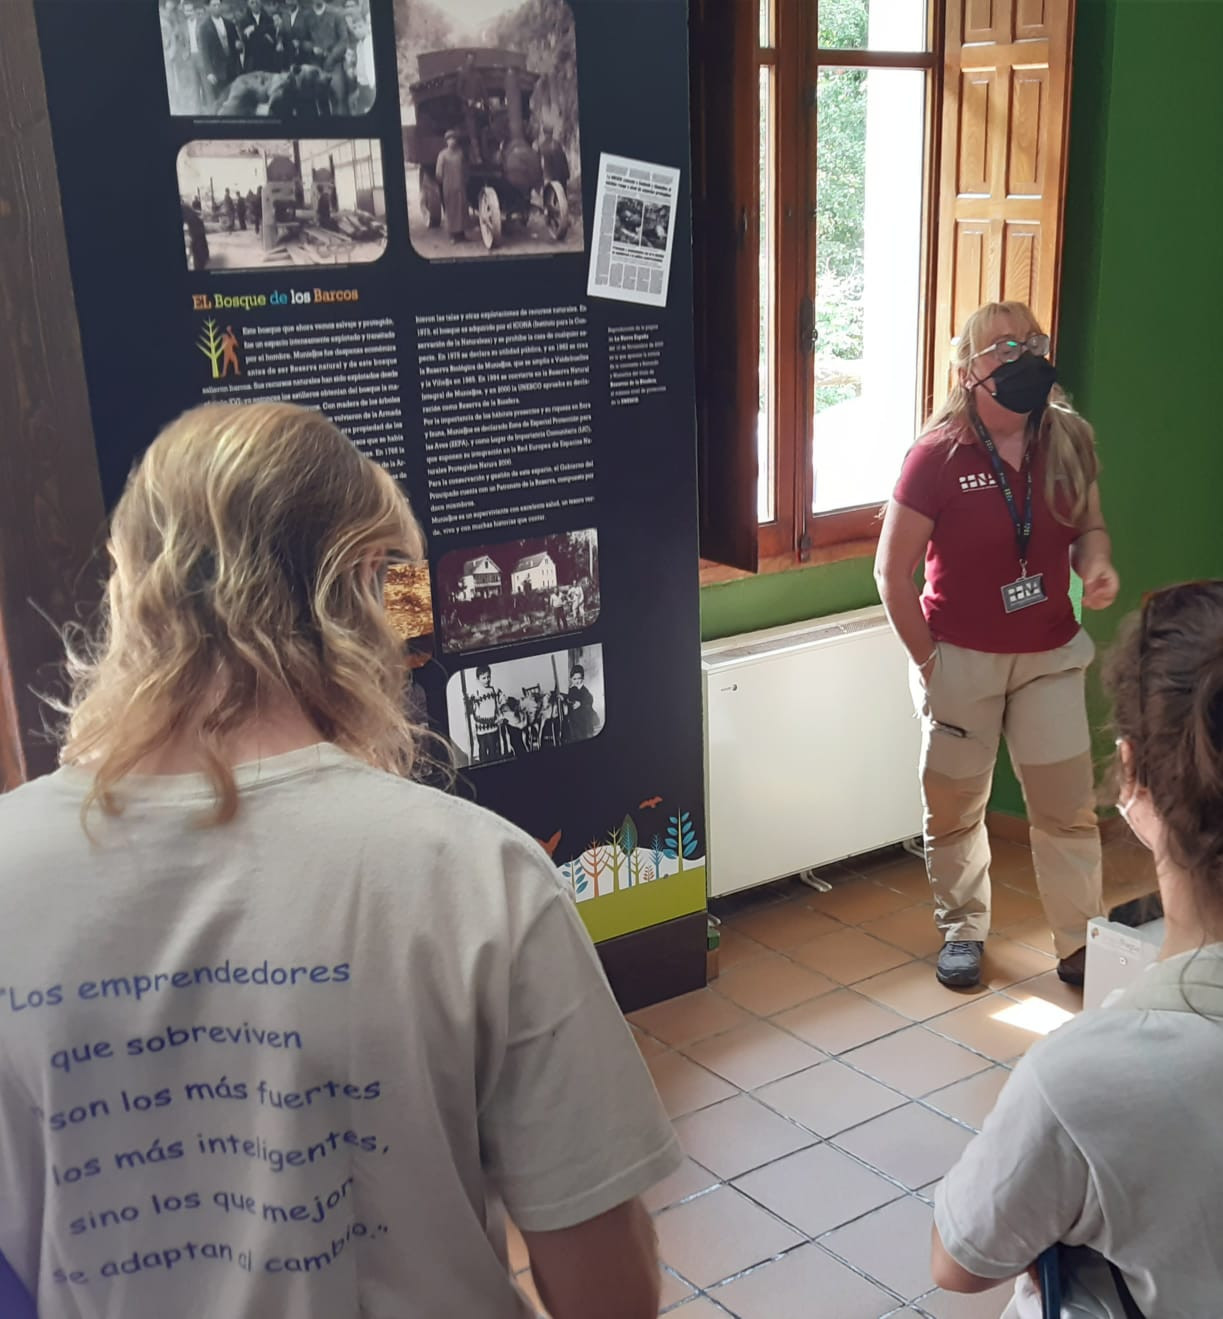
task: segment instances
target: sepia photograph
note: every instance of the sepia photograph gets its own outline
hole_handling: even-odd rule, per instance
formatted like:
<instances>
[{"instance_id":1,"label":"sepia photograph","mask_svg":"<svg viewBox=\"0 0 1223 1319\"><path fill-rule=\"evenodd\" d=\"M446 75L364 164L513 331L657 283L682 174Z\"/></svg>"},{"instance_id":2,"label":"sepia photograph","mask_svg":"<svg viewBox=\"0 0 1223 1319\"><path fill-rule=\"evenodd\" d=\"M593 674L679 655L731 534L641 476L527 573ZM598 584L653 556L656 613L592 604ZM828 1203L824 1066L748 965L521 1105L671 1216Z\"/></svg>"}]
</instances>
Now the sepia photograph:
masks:
<instances>
[{"instance_id":1,"label":"sepia photograph","mask_svg":"<svg viewBox=\"0 0 1223 1319\"><path fill-rule=\"evenodd\" d=\"M543 256L584 250L575 25L566 0L394 0L400 107L407 177L410 239L415 250L425 259Z\"/></svg>"},{"instance_id":2,"label":"sepia photograph","mask_svg":"<svg viewBox=\"0 0 1223 1319\"><path fill-rule=\"evenodd\" d=\"M376 97L375 58L368 0L144 0L158 9L170 114L177 116L294 119L315 119L363 115L370 111Z\"/></svg>"},{"instance_id":3,"label":"sepia photograph","mask_svg":"<svg viewBox=\"0 0 1223 1319\"><path fill-rule=\"evenodd\" d=\"M600 613L600 598L597 533L594 528L450 552L441 559L436 572L443 648L450 652L465 652L578 632L594 624Z\"/></svg>"},{"instance_id":4,"label":"sepia photograph","mask_svg":"<svg viewBox=\"0 0 1223 1319\"><path fill-rule=\"evenodd\" d=\"M429 568L427 563L390 563L387 568L383 591L384 606L391 626L407 645L411 667L418 667L434 653L434 623Z\"/></svg>"},{"instance_id":5,"label":"sepia photograph","mask_svg":"<svg viewBox=\"0 0 1223 1319\"><path fill-rule=\"evenodd\" d=\"M193 141L179 152L177 168L186 262L190 271L226 271L298 266L307 268L373 262L386 250L385 200L380 143L363 139Z\"/></svg>"},{"instance_id":6,"label":"sepia photograph","mask_svg":"<svg viewBox=\"0 0 1223 1319\"><path fill-rule=\"evenodd\" d=\"M502 762L596 737L604 726L603 651L601 645L571 648L501 663L480 663L452 675L447 686L448 735L462 757L472 766Z\"/></svg>"}]
</instances>

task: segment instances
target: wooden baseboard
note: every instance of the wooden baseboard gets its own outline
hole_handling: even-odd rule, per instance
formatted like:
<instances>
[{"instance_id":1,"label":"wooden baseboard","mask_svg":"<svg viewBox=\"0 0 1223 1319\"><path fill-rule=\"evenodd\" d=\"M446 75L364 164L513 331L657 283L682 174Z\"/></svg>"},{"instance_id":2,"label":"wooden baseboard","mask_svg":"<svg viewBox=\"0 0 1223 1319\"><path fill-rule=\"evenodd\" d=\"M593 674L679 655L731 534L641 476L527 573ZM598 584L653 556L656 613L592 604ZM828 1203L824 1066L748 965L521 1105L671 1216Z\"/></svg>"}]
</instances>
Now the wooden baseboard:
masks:
<instances>
[{"instance_id":1,"label":"wooden baseboard","mask_svg":"<svg viewBox=\"0 0 1223 1319\"><path fill-rule=\"evenodd\" d=\"M1029 846L1029 824L1025 817L1012 815L1004 812L990 811L986 817L987 830L993 837L1024 846ZM1102 840L1106 843L1113 842L1125 835L1127 831L1126 823L1118 816L1111 816L1098 821Z\"/></svg>"}]
</instances>

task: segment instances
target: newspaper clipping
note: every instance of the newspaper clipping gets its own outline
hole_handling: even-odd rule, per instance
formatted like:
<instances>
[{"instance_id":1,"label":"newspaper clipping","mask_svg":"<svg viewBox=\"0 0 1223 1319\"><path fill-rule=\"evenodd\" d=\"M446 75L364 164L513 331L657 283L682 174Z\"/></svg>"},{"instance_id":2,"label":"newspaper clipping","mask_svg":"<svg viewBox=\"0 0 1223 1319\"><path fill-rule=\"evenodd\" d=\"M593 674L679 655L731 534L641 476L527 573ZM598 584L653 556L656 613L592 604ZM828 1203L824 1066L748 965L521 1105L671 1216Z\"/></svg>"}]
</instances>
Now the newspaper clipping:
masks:
<instances>
[{"instance_id":1,"label":"newspaper clipping","mask_svg":"<svg viewBox=\"0 0 1223 1319\"><path fill-rule=\"evenodd\" d=\"M680 173L676 168L602 154L600 161L587 295L657 306L666 306L672 248L672 223L677 201Z\"/></svg>"}]
</instances>

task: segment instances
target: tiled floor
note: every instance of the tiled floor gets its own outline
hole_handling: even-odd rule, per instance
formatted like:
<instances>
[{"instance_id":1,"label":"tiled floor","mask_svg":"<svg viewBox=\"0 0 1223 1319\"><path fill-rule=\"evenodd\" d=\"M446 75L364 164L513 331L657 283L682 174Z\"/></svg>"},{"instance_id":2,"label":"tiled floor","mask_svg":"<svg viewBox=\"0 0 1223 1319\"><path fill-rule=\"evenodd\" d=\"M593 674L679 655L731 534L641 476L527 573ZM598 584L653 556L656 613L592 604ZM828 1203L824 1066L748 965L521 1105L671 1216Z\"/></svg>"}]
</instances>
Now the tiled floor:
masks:
<instances>
[{"instance_id":1,"label":"tiled floor","mask_svg":"<svg viewBox=\"0 0 1223 1319\"><path fill-rule=\"evenodd\" d=\"M987 945L984 984L975 991L949 991L935 981L932 962L939 948L922 864L897 850L826 873L834 889L823 895L792 880L713 905L722 919L721 974L708 988L630 1015L630 1022L688 1157L681 1169L646 1198L656 1220L664 1269L663 1312L679 1319L870 1319L924 1315L934 1319L997 1319L1009 1298L1009 1286L975 1297L950 1296L932 1288L928 1265L933 1190L984 1119L1013 1064L1048 1025L1081 1007L1081 996L1059 982L1026 848L996 840L993 908L997 928ZM1106 895L1110 905L1155 887L1146 854L1121 841L1106 848ZM520 1239L513 1239L512 1262L529 1294L534 1295Z\"/></svg>"}]
</instances>

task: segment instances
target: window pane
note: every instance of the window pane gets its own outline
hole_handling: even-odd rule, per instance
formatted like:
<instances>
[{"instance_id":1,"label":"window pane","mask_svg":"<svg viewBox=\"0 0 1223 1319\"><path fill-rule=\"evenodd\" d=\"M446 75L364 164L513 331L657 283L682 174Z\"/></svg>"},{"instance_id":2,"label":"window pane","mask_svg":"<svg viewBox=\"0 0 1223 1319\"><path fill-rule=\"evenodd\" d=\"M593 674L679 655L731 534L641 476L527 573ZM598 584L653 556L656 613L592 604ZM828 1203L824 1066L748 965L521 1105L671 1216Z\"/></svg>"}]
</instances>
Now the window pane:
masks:
<instances>
[{"instance_id":1,"label":"window pane","mask_svg":"<svg viewBox=\"0 0 1223 1319\"><path fill-rule=\"evenodd\" d=\"M759 383L758 444L758 521L769 522L775 519L776 453L775 413L776 387L776 325L774 293L776 278L775 201L775 149L773 91L773 69L763 65L759 71L759 183L760 187L758 280L759 284L759 344L758 361Z\"/></svg>"},{"instance_id":2,"label":"window pane","mask_svg":"<svg viewBox=\"0 0 1223 1319\"><path fill-rule=\"evenodd\" d=\"M819 513L885 500L893 486L902 456L914 437L918 396L923 170L926 74L920 70L822 68L817 80L817 147L816 322L819 333L814 360L814 512Z\"/></svg>"},{"instance_id":3,"label":"window pane","mask_svg":"<svg viewBox=\"0 0 1223 1319\"><path fill-rule=\"evenodd\" d=\"M758 43L761 48L770 48L773 44L774 0L759 0L759 34Z\"/></svg>"},{"instance_id":4,"label":"window pane","mask_svg":"<svg viewBox=\"0 0 1223 1319\"><path fill-rule=\"evenodd\" d=\"M929 49L929 27L927 15L927 0L815 0L818 14L818 40L821 47L827 49L922 51Z\"/></svg>"}]
</instances>

